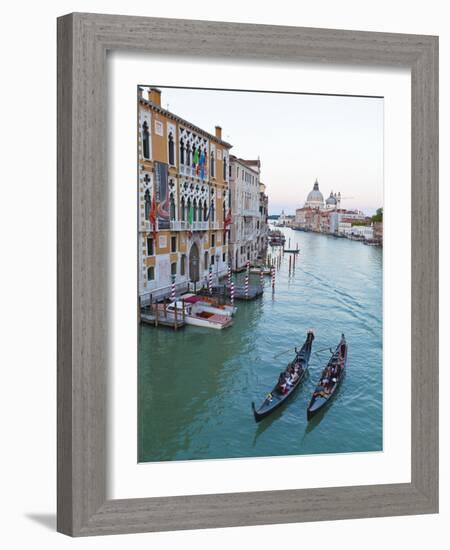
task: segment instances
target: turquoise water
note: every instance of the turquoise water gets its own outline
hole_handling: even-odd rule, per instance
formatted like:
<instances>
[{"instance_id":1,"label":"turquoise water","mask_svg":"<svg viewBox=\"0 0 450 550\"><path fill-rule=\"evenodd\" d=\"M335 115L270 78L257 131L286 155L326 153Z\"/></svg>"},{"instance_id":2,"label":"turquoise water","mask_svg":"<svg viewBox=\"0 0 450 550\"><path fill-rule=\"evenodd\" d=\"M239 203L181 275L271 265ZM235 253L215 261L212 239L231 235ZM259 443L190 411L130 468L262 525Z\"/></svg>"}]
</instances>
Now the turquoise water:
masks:
<instances>
[{"instance_id":1,"label":"turquoise water","mask_svg":"<svg viewBox=\"0 0 450 550\"><path fill-rule=\"evenodd\" d=\"M239 302L234 325L229 329L218 331L189 326L176 332L169 329L140 326L139 334L139 461L157 461L375 451L382 450L382 249L344 239L283 229L293 248L297 242L301 250L294 271L289 275L289 254L285 254L276 277L275 294L271 292L269 276L265 278L266 290L263 297L251 302ZM316 336L311 357L309 377L287 404L256 425L250 406L253 399L258 405L276 381L279 373L293 357L293 352L275 356L304 342L307 328L313 328ZM338 344L341 332L345 333L349 347L346 377L329 407L308 423L306 419L306 407L329 354L317 350Z\"/></svg>"}]
</instances>

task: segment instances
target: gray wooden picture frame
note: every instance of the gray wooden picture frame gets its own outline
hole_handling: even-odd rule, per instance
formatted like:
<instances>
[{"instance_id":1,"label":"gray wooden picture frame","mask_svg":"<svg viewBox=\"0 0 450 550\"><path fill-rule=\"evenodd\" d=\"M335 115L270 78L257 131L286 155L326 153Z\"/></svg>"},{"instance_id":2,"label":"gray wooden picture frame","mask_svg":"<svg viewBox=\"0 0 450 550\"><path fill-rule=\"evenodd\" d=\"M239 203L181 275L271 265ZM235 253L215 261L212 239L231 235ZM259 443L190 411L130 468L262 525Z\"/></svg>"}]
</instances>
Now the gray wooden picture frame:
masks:
<instances>
[{"instance_id":1,"label":"gray wooden picture frame","mask_svg":"<svg viewBox=\"0 0 450 550\"><path fill-rule=\"evenodd\" d=\"M432 513L438 512L438 37L260 25L75 13L58 18L58 431L57 530L73 536L204 528ZM107 500L106 412L108 359L108 271L108 191L106 145L106 53L112 50L131 50L153 54L170 54L246 60L408 67L412 76L412 242L404 245L412 247L412 407L412 476L411 483L119 500Z\"/></svg>"}]
</instances>

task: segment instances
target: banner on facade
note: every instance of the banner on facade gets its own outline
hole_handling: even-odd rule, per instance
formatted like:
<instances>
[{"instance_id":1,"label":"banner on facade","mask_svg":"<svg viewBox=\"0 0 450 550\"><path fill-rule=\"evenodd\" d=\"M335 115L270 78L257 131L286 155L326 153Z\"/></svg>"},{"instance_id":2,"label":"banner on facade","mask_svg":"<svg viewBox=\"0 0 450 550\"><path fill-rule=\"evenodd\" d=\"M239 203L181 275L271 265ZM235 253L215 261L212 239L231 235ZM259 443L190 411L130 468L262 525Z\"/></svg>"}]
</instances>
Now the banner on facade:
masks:
<instances>
[{"instance_id":1,"label":"banner on facade","mask_svg":"<svg viewBox=\"0 0 450 550\"><path fill-rule=\"evenodd\" d=\"M155 188L157 207L157 214L158 230L170 229L169 198L168 173L168 164L158 161L154 161L155 179Z\"/></svg>"}]
</instances>

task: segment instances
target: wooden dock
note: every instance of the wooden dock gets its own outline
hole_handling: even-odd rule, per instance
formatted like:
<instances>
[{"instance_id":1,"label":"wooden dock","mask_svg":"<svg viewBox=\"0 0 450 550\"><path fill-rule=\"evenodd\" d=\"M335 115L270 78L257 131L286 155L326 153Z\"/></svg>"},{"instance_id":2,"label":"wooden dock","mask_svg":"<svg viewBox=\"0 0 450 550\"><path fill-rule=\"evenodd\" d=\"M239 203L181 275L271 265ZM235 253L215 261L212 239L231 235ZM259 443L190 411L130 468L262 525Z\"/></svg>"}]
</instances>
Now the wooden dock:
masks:
<instances>
[{"instance_id":1,"label":"wooden dock","mask_svg":"<svg viewBox=\"0 0 450 550\"><path fill-rule=\"evenodd\" d=\"M156 315L144 314L141 313L140 319L143 324L154 326L164 326L176 329L186 326L186 322L180 319L175 322L175 319L170 317L161 317L157 320Z\"/></svg>"},{"instance_id":2,"label":"wooden dock","mask_svg":"<svg viewBox=\"0 0 450 550\"><path fill-rule=\"evenodd\" d=\"M148 305L141 308L140 313L140 322L147 325L156 326L154 327L161 326L172 328L176 330L185 326L186 325L184 308L178 311L176 308L174 312L168 312L165 301L163 304L155 304L151 303Z\"/></svg>"}]
</instances>

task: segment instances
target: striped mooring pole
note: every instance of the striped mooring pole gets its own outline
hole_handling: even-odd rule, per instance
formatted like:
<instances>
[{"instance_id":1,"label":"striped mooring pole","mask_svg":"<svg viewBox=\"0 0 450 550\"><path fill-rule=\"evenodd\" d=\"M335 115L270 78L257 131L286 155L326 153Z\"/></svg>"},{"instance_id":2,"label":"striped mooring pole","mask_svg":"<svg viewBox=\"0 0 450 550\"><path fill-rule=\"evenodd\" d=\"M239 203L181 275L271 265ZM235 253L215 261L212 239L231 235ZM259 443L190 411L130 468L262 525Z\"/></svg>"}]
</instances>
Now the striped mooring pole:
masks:
<instances>
[{"instance_id":1,"label":"striped mooring pole","mask_svg":"<svg viewBox=\"0 0 450 550\"><path fill-rule=\"evenodd\" d=\"M262 289L264 286L264 273L263 269L261 269L260 274L260 283Z\"/></svg>"},{"instance_id":2,"label":"striped mooring pole","mask_svg":"<svg viewBox=\"0 0 450 550\"><path fill-rule=\"evenodd\" d=\"M172 276L171 293L171 301L174 302L176 298L176 289L175 280L175 276Z\"/></svg>"},{"instance_id":3,"label":"striped mooring pole","mask_svg":"<svg viewBox=\"0 0 450 550\"><path fill-rule=\"evenodd\" d=\"M232 281L230 284L230 300L232 307L234 304L234 284Z\"/></svg>"},{"instance_id":4,"label":"striped mooring pole","mask_svg":"<svg viewBox=\"0 0 450 550\"><path fill-rule=\"evenodd\" d=\"M209 269L208 282L208 286L209 294L212 294L212 268L210 265Z\"/></svg>"},{"instance_id":5,"label":"striped mooring pole","mask_svg":"<svg viewBox=\"0 0 450 550\"><path fill-rule=\"evenodd\" d=\"M232 275L231 264L228 264L228 284L231 285L232 277Z\"/></svg>"},{"instance_id":6,"label":"striped mooring pole","mask_svg":"<svg viewBox=\"0 0 450 550\"><path fill-rule=\"evenodd\" d=\"M245 297L248 298L249 286L249 273L247 269L245 277L245 285L244 287L245 291Z\"/></svg>"}]
</instances>

